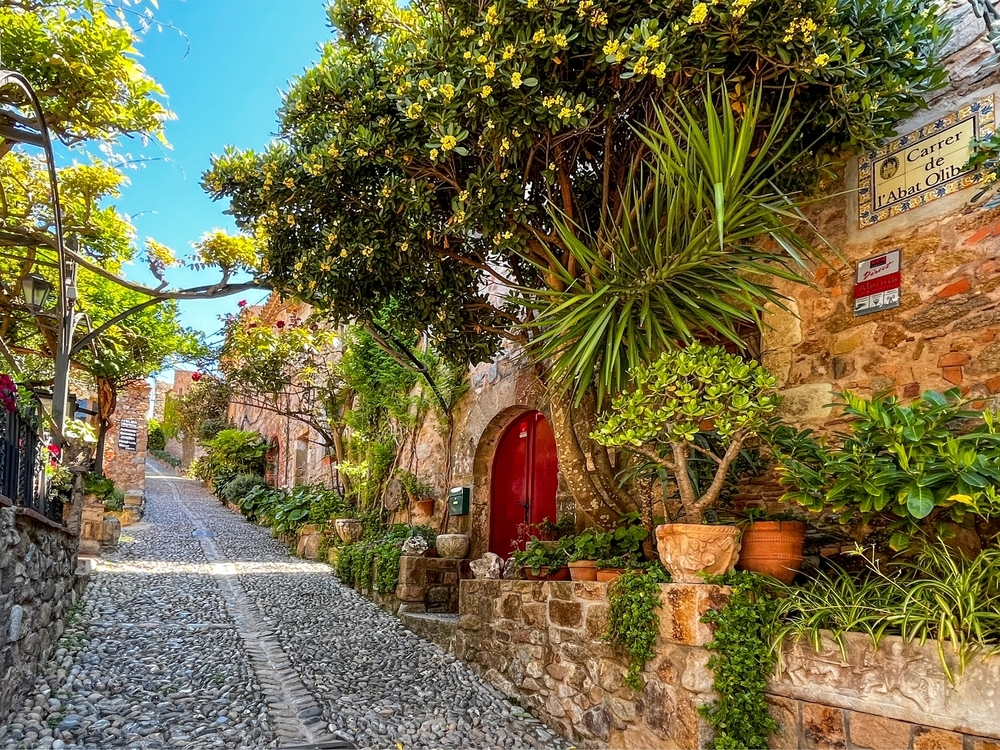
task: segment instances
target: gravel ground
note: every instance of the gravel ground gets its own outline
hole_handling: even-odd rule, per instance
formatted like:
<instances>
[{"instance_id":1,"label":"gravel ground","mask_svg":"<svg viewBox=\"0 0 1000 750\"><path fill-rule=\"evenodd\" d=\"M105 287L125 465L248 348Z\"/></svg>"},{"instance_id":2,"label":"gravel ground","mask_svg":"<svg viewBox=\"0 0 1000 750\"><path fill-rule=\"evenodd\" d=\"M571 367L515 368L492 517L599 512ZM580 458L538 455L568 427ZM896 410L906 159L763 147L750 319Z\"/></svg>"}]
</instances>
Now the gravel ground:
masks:
<instances>
[{"instance_id":1,"label":"gravel ground","mask_svg":"<svg viewBox=\"0 0 1000 750\"><path fill-rule=\"evenodd\" d=\"M554 748L570 748L553 731L510 702L451 655L407 631L400 622L338 582L327 565L293 559L267 532L225 509L195 482L165 476L150 462L145 522L126 529L120 549L103 560L83 599L83 605L36 684L35 693L0 731L1 748L214 747L245 748L295 746L344 737L362 748Z\"/></svg>"}]
</instances>

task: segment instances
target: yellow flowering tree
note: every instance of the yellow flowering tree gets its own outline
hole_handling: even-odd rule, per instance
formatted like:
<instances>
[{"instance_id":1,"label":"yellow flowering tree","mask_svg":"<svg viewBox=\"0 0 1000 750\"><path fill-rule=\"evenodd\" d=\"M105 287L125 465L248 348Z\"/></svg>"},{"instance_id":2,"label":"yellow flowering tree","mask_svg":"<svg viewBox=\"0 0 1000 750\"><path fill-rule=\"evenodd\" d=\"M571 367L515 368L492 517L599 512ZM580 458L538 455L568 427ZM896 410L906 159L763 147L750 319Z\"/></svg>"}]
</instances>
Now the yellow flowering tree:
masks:
<instances>
[{"instance_id":1,"label":"yellow flowering tree","mask_svg":"<svg viewBox=\"0 0 1000 750\"><path fill-rule=\"evenodd\" d=\"M873 145L945 80L937 59L945 36L933 4L898 0L745 0L638 2L631 0L522 0L413 2L403 9L388 0L337 0L328 11L337 35L323 47L321 60L295 80L281 110L281 136L263 152L229 150L215 158L202 183L215 198L226 198L243 230L253 233L264 247L267 282L342 321L371 320L390 305L399 331L427 333L436 350L452 361L470 363L488 360L506 338L526 340L525 309L502 289L520 287L560 290L588 278L552 217L559 214L571 233L585 227L602 247L601 231L613 229L622 208L622 187L649 153L638 131L658 125L656 110L699 95L709 75L726 79L732 109L740 113L752 91L761 91L758 121L762 138L781 102L792 101L786 117L792 152L812 154L784 179L801 185L816 177L833 152ZM582 477L572 489L585 510L623 507L610 462L584 431L574 439L558 439L562 472ZM572 429L574 418L556 419L556 430ZM587 472L588 453L598 470Z\"/></svg>"}]
</instances>

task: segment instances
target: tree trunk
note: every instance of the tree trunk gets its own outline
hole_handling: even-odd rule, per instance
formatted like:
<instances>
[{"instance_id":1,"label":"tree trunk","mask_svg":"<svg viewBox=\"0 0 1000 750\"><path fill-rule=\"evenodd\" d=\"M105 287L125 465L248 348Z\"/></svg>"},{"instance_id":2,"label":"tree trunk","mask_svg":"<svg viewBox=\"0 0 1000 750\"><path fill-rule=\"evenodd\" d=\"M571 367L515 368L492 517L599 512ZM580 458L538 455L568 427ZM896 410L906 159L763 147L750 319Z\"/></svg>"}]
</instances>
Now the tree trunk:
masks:
<instances>
[{"instance_id":1,"label":"tree trunk","mask_svg":"<svg viewBox=\"0 0 1000 750\"><path fill-rule=\"evenodd\" d=\"M106 378L96 378L98 397L98 411L99 425L94 470L98 474L103 474L104 468L104 452L107 432L110 427L111 418L115 411L117 403L117 390L114 382Z\"/></svg>"},{"instance_id":2,"label":"tree trunk","mask_svg":"<svg viewBox=\"0 0 1000 750\"><path fill-rule=\"evenodd\" d=\"M577 511L583 514L587 522L606 528L612 526L625 513L639 505L630 496L629 491L619 487L606 448L592 441L589 436L597 424L592 399L586 399L580 408L572 407L572 395L552 393L550 402L553 429L556 443L560 474L574 499ZM588 454L593 467L588 465Z\"/></svg>"}]
</instances>

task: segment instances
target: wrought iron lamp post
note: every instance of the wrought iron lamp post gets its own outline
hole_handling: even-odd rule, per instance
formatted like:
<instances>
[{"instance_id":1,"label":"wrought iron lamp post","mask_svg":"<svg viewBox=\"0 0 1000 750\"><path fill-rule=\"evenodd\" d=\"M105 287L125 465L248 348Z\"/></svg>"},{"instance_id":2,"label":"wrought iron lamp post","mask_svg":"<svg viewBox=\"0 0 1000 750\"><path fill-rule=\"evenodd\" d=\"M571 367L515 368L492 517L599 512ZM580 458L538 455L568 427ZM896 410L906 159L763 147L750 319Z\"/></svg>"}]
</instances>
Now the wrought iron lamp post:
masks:
<instances>
[{"instance_id":1,"label":"wrought iron lamp post","mask_svg":"<svg viewBox=\"0 0 1000 750\"><path fill-rule=\"evenodd\" d=\"M76 265L68 256L65 245L55 163L51 140L39 99L29 81L20 73L0 68L0 88L11 86L19 88L27 99L34 116L30 118L8 110L0 110L0 137L8 141L41 147L45 155L53 205L55 242L59 277L57 307L58 327L53 391L52 414L57 440L61 441L66 418L72 341L77 319L74 309L77 294L75 281ZM40 307L44 300L41 277L28 277L21 281L26 303Z\"/></svg>"}]
</instances>

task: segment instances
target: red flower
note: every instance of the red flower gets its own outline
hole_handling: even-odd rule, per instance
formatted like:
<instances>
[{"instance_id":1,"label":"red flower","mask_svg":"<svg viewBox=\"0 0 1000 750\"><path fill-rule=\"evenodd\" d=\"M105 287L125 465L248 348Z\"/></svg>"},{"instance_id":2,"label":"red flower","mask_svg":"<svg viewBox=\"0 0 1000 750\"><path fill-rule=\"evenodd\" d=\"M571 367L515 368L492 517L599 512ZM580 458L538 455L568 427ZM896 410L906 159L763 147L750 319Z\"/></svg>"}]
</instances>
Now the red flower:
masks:
<instances>
[{"instance_id":1,"label":"red flower","mask_svg":"<svg viewBox=\"0 0 1000 750\"><path fill-rule=\"evenodd\" d=\"M191 376L191 380L195 382L199 381L200 380L202 376L200 372L194 372Z\"/></svg>"},{"instance_id":2,"label":"red flower","mask_svg":"<svg viewBox=\"0 0 1000 750\"><path fill-rule=\"evenodd\" d=\"M285 327L285 322L280 320L275 323L275 326L279 329L281 329Z\"/></svg>"},{"instance_id":3,"label":"red flower","mask_svg":"<svg viewBox=\"0 0 1000 750\"><path fill-rule=\"evenodd\" d=\"M60 455L61 451L60 447L54 444L48 444L47 448L50 454L57 457Z\"/></svg>"},{"instance_id":4,"label":"red flower","mask_svg":"<svg viewBox=\"0 0 1000 750\"><path fill-rule=\"evenodd\" d=\"M16 411L16 403L17 387L12 378L6 374L0 374L0 404L10 412Z\"/></svg>"},{"instance_id":5,"label":"red flower","mask_svg":"<svg viewBox=\"0 0 1000 750\"><path fill-rule=\"evenodd\" d=\"M243 299L245 300L241 300L237 303L238 307L242 308L246 306L247 304L247 300Z\"/></svg>"}]
</instances>

